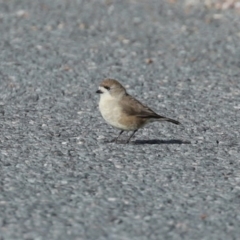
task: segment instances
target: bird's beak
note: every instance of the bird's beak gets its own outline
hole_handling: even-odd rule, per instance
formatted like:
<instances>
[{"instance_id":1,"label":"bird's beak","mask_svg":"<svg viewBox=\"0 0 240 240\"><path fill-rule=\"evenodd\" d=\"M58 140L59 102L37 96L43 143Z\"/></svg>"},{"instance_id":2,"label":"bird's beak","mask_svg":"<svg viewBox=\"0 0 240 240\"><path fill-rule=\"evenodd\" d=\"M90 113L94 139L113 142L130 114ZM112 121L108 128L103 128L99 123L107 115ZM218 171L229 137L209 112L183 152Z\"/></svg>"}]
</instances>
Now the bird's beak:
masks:
<instances>
[{"instance_id":1,"label":"bird's beak","mask_svg":"<svg viewBox=\"0 0 240 240\"><path fill-rule=\"evenodd\" d=\"M103 93L100 89L96 91L96 93L101 94Z\"/></svg>"}]
</instances>

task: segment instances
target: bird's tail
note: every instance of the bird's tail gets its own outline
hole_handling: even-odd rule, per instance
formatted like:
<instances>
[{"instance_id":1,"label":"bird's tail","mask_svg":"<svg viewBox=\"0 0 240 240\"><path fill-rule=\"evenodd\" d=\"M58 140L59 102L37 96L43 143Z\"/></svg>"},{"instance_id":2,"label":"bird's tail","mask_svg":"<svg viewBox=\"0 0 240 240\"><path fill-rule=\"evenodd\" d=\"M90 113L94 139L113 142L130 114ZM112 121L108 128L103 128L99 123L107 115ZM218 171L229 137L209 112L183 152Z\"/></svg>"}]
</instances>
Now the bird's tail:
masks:
<instances>
[{"instance_id":1,"label":"bird's tail","mask_svg":"<svg viewBox=\"0 0 240 240\"><path fill-rule=\"evenodd\" d=\"M166 121L179 125L182 124L180 122L169 118L167 118Z\"/></svg>"},{"instance_id":2,"label":"bird's tail","mask_svg":"<svg viewBox=\"0 0 240 240\"><path fill-rule=\"evenodd\" d=\"M160 116L160 117L157 118L158 121L167 121L173 123L177 125L178 125L182 124L180 122L173 119L168 118Z\"/></svg>"}]
</instances>

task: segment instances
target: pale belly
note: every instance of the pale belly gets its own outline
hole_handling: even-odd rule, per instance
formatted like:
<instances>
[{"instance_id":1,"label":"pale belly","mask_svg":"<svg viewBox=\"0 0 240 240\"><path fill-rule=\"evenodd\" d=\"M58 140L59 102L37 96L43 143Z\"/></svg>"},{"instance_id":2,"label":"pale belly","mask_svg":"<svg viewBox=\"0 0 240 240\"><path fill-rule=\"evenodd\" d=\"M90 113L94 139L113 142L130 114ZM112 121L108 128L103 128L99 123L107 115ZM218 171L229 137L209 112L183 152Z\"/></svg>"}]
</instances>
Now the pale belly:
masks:
<instances>
[{"instance_id":1,"label":"pale belly","mask_svg":"<svg viewBox=\"0 0 240 240\"><path fill-rule=\"evenodd\" d=\"M104 101L104 102L100 100L99 105L99 109L101 113L102 116L106 122L116 128L123 130L130 130L125 127L127 126L125 126L119 122L121 118L121 109L117 103L110 100L108 101Z\"/></svg>"}]
</instances>

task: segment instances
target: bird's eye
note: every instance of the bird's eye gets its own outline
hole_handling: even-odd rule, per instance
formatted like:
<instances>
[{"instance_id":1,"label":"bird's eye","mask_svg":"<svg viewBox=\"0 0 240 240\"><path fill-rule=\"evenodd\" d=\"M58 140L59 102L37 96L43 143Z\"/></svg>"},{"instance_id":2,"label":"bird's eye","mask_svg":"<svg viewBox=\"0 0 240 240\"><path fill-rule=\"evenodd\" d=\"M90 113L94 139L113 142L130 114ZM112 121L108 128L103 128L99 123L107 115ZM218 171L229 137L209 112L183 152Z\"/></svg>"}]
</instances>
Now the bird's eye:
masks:
<instances>
[{"instance_id":1,"label":"bird's eye","mask_svg":"<svg viewBox=\"0 0 240 240\"><path fill-rule=\"evenodd\" d=\"M105 89L110 90L110 87L106 86L104 86Z\"/></svg>"}]
</instances>

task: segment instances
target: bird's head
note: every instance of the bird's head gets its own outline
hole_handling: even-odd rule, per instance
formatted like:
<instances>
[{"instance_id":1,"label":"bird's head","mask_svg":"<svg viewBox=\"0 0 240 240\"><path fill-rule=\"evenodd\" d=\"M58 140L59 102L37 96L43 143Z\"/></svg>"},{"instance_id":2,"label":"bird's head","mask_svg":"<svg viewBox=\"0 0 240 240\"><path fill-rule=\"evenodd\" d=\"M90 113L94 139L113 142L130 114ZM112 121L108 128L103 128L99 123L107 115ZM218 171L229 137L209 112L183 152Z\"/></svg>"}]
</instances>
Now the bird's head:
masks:
<instances>
[{"instance_id":1,"label":"bird's head","mask_svg":"<svg viewBox=\"0 0 240 240\"><path fill-rule=\"evenodd\" d=\"M95 92L101 95L101 97L121 98L125 93L126 95L126 90L117 80L111 79L104 79L100 84L99 89Z\"/></svg>"}]
</instances>

